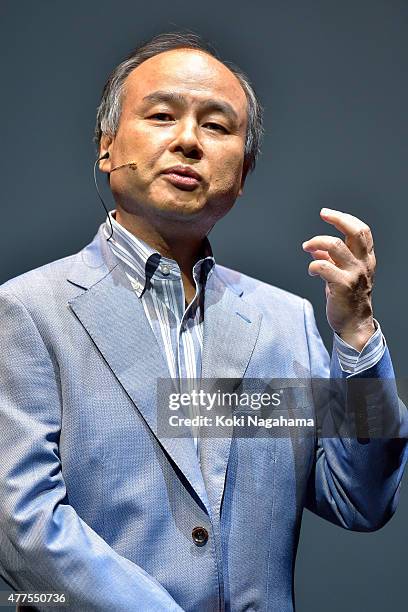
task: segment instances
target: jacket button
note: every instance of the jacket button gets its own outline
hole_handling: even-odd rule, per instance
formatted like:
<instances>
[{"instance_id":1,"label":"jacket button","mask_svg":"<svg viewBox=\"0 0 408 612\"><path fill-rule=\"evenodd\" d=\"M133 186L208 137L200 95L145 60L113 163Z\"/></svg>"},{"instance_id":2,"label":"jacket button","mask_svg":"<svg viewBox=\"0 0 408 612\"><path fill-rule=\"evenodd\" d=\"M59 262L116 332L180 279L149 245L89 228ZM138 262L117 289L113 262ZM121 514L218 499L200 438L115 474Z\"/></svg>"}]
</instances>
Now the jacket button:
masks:
<instances>
[{"instance_id":1,"label":"jacket button","mask_svg":"<svg viewBox=\"0 0 408 612\"><path fill-rule=\"evenodd\" d=\"M192 536L193 540L197 546L202 546L207 542L208 538L208 531L203 527L195 527L192 531Z\"/></svg>"}]
</instances>

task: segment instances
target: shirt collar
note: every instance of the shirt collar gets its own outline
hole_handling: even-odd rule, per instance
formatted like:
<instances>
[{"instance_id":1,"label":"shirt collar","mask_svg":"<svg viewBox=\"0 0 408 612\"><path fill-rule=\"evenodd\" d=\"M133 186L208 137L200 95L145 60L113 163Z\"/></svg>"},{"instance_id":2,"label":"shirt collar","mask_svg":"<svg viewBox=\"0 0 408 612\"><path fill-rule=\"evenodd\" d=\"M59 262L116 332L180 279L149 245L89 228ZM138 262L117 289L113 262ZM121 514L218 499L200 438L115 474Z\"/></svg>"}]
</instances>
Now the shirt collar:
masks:
<instances>
[{"instance_id":1,"label":"shirt collar","mask_svg":"<svg viewBox=\"0 0 408 612\"><path fill-rule=\"evenodd\" d=\"M153 286L155 282L170 281L180 281L181 277L180 269L176 261L162 255L156 250L122 226L115 218L116 209L108 213L103 229L106 239L111 235L110 219L113 230L112 236L108 243L112 251L125 265L125 271L138 297L142 297L148 278ZM205 236L202 246L201 258L193 265L193 276L199 285L203 288L215 265L215 261L209 240Z\"/></svg>"}]
</instances>

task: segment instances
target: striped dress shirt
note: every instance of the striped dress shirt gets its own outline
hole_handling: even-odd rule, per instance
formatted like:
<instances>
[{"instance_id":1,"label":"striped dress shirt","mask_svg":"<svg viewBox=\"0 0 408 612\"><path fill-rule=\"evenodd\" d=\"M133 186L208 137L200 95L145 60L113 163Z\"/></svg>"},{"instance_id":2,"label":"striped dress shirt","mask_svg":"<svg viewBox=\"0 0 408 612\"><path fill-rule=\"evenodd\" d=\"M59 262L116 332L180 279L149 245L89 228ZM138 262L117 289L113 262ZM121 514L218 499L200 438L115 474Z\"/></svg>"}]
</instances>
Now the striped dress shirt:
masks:
<instances>
[{"instance_id":1,"label":"striped dress shirt","mask_svg":"<svg viewBox=\"0 0 408 612\"><path fill-rule=\"evenodd\" d=\"M196 288L195 297L186 308L181 272L177 262L165 257L126 229L115 220L115 210L109 212L113 230L112 238L108 242L113 253L124 265L125 272L136 294L141 301L145 314L165 358L171 378L176 379L179 392L189 392L193 388L199 388L201 377L203 338L205 285L208 277L214 271L215 261L209 241L206 237L203 243L202 258L197 261L192 269ZM376 331L360 352L342 340L338 335L334 332L334 347L342 370L351 374L357 374L375 365L381 359L386 347L385 340L378 322L374 320ZM197 452L199 458L199 428L193 427L192 431ZM111 233L108 217L103 228L107 239ZM198 409L191 406L191 417L199 415Z\"/></svg>"}]
</instances>

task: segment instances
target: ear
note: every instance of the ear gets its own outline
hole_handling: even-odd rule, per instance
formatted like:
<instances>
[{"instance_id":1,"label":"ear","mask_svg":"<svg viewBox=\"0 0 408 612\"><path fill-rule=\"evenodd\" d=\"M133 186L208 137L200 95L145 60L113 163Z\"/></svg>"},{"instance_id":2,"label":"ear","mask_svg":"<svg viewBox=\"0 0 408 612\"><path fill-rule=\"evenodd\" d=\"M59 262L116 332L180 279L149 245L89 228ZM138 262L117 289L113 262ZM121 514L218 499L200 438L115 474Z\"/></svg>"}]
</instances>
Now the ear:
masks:
<instances>
[{"instance_id":1,"label":"ear","mask_svg":"<svg viewBox=\"0 0 408 612\"><path fill-rule=\"evenodd\" d=\"M100 141L99 157L103 156L107 152L109 152L109 157L100 161L99 166L100 171L104 172L109 174L111 170L112 164L111 158L112 154L112 150L114 138L105 134L103 134Z\"/></svg>"},{"instance_id":2,"label":"ear","mask_svg":"<svg viewBox=\"0 0 408 612\"><path fill-rule=\"evenodd\" d=\"M248 171L248 167L246 163L244 162L242 171L241 180L240 186L238 194L238 197L242 195L244 188L244 186Z\"/></svg>"}]
</instances>

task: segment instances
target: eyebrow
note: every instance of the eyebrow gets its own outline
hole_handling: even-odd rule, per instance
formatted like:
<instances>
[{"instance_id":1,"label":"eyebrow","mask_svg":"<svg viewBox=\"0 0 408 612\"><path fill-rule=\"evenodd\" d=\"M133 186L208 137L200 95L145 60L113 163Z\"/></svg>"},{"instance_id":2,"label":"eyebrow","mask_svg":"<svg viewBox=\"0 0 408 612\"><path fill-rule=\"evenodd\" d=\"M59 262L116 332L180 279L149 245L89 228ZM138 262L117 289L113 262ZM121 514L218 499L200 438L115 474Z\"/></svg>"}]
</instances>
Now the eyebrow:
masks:
<instances>
[{"instance_id":1,"label":"eyebrow","mask_svg":"<svg viewBox=\"0 0 408 612\"><path fill-rule=\"evenodd\" d=\"M176 92L158 90L149 94L143 98L143 103L148 104L161 103L165 102L174 104L183 107L187 106L187 100L185 96ZM200 104L201 109L208 112L213 111L220 112L226 115L233 121L238 124L239 123L239 119L238 115L232 106L227 102L219 100L210 99L202 102Z\"/></svg>"}]
</instances>

